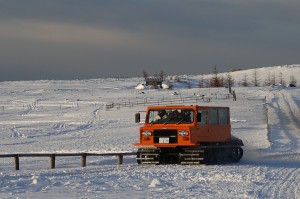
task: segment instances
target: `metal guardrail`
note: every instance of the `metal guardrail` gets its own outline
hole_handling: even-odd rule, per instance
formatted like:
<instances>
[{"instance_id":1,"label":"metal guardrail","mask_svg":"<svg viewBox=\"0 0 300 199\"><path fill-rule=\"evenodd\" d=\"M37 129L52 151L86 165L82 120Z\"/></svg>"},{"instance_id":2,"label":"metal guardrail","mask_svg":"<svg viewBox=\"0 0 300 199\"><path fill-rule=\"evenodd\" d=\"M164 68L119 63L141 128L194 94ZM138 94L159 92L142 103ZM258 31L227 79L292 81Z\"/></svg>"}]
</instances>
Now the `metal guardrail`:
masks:
<instances>
[{"instance_id":1,"label":"metal guardrail","mask_svg":"<svg viewBox=\"0 0 300 199\"><path fill-rule=\"evenodd\" d=\"M14 158L15 170L20 170L20 158L23 157L49 157L50 159L50 168L53 169L55 168L55 163L56 157L72 157L77 156L81 157L81 167L86 167L87 163L87 157L90 156L116 156L117 158L117 164L119 165L123 164L123 157L126 156L131 156L136 155L136 152L126 152L124 153L29 153L9 154L0 154L0 158Z\"/></svg>"}]
</instances>

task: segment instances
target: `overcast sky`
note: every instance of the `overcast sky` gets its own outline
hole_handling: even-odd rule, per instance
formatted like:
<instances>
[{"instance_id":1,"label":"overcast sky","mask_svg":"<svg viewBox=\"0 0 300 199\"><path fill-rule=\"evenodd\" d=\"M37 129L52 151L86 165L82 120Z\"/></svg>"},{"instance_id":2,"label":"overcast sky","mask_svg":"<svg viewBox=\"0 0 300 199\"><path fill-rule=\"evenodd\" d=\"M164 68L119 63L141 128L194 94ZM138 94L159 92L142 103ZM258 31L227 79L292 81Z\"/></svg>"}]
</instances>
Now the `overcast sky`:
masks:
<instances>
[{"instance_id":1,"label":"overcast sky","mask_svg":"<svg viewBox=\"0 0 300 199\"><path fill-rule=\"evenodd\" d=\"M167 74L199 74L212 72L214 65L221 72L236 68L242 69L268 66L300 63L300 0L253 0L249 1L235 0L120 0L0 0L0 81L15 80L64 79L85 79L105 77L130 77L142 76L142 70L146 70L150 75L158 73L162 70Z\"/></svg>"}]
</instances>

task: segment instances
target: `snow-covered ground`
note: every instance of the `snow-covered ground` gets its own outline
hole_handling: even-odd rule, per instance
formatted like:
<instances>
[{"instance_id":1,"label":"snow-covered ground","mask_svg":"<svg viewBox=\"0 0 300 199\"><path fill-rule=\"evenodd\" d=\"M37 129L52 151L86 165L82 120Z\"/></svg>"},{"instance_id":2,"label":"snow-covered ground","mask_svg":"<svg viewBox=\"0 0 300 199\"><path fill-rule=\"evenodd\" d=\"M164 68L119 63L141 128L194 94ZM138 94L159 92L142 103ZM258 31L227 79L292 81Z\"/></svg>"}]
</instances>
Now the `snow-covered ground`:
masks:
<instances>
[{"instance_id":1,"label":"snow-covered ground","mask_svg":"<svg viewBox=\"0 0 300 199\"><path fill-rule=\"evenodd\" d=\"M142 77L130 79L103 79L68 81L53 81L49 80L17 82L0 82L0 153L59 152L126 152L137 151L131 144L138 141L138 132L139 124L134 124L134 113L145 109L145 105L136 105L106 110L105 105L111 103L146 101L153 99L169 99L204 95L212 98L211 102L200 100L196 102L183 102L179 104L219 105L231 107L232 133L244 141L244 157L239 163L222 165L200 165L194 166L172 165L141 166L137 164L134 156L125 156L123 165L116 165L116 157L87 157L87 167L80 168L80 157L57 157L56 169L49 169L49 158L20 158L20 171L15 171L13 158L0 158L0 198L162 198L300 198L300 110L300 88L270 87L233 87L237 95L237 101L225 98L228 91L224 88L187 88L175 86L174 90L135 90L135 86L142 81ZM187 76L187 80L197 81L196 76ZM175 90L178 95L174 95ZM298 75L300 71L298 66Z\"/></svg>"}]
</instances>

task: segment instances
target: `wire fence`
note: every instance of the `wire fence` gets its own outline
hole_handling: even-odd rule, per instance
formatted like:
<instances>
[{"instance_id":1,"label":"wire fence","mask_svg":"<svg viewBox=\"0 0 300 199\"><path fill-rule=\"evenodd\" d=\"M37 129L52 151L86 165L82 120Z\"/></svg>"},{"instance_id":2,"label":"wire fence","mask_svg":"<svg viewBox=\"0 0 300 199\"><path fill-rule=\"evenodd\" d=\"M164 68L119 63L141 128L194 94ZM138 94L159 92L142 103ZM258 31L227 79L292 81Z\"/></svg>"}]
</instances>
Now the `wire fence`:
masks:
<instances>
[{"instance_id":1,"label":"wire fence","mask_svg":"<svg viewBox=\"0 0 300 199\"><path fill-rule=\"evenodd\" d=\"M116 108L118 109L127 107L131 108L137 106L159 105L168 105L181 104L188 103L207 102L211 102L214 98L217 99L228 99L232 98L232 94L223 94L225 95L205 96L206 95L199 96L193 95L195 96L188 96L184 97L182 96L170 98L156 98L158 99L145 98L142 100L131 100L120 102L115 102L107 103L106 105L106 109L107 111L111 109Z\"/></svg>"}]
</instances>

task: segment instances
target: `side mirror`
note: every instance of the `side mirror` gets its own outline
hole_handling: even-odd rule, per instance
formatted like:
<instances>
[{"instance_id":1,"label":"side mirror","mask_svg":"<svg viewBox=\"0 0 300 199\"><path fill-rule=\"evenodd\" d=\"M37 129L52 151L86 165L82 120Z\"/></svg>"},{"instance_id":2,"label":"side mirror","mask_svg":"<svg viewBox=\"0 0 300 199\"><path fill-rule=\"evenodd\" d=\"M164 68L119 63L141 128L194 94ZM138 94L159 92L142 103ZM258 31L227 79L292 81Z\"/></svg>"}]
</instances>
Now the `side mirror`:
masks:
<instances>
[{"instance_id":1,"label":"side mirror","mask_svg":"<svg viewBox=\"0 0 300 199\"><path fill-rule=\"evenodd\" d=\"M140 113L136 113L135 116L135 123L140 123Z\"/></svg>"}]
</instances>

